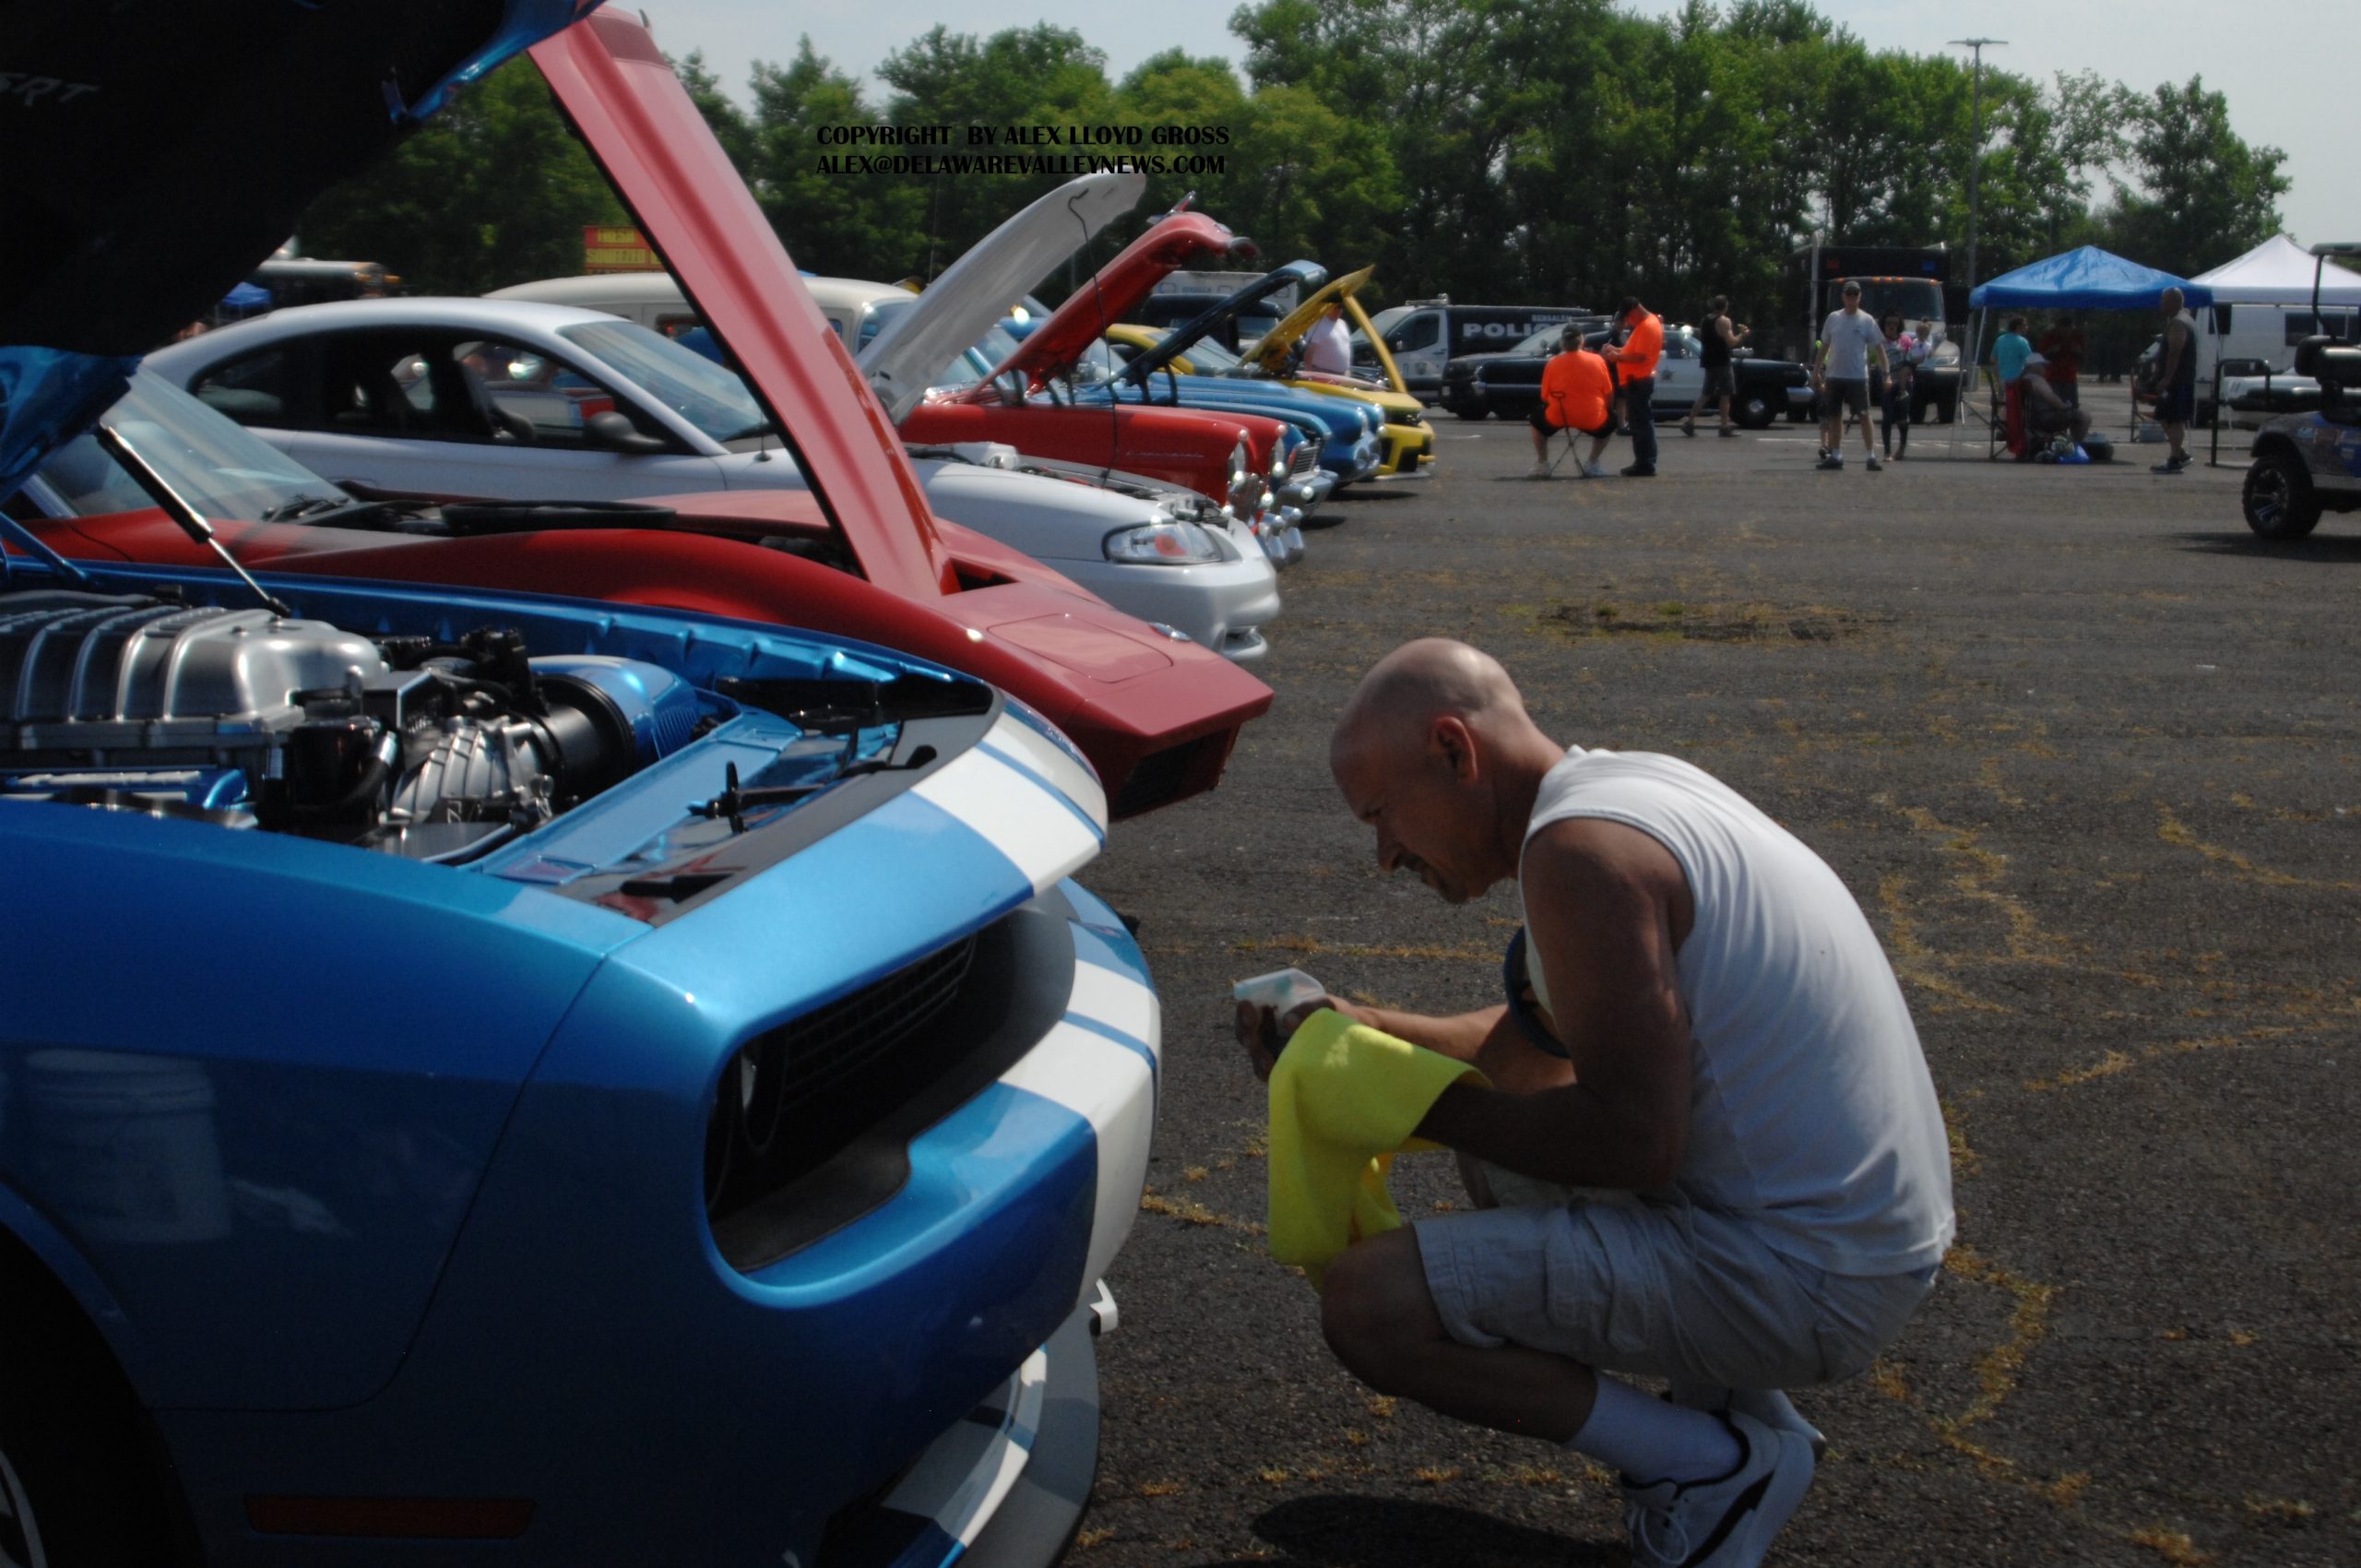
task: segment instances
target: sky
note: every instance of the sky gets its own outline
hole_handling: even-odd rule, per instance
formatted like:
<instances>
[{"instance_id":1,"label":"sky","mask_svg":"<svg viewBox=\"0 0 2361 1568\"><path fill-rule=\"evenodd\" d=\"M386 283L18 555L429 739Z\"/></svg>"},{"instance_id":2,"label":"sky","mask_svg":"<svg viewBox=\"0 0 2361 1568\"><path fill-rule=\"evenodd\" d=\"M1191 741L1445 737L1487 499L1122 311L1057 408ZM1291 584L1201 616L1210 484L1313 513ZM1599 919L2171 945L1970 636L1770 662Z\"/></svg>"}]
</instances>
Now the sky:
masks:
<instances>
[{"instance_id":1,"label":"sky","mask_svg":"<svg viewBox=\"0 0 2361 1568\"><path fill-rule=\"evenodd\" d=\"M2142 90L2198 75L2227 99L2233 129L2248 143L2282 148L2291 186L2280 204L2284 227L2299 243L2361 239L2361 180L2335 174L2336 147L2361 148L2361 94L2354 91L2344 24L2333 5L2314 12L2322 32L2308 39L2303 28L2243 25L2279 13L2255 1L2225 7L2216 0L2069 0L2063 6L1956 0L1817 0L1817 7L1874 48L1938 53L1952 39L1982 36L2011 41L1985 52L1987 65L2038 77L2087 69ZM1108 56L1109 75L1118 77L1153 53L1174 47L1242 62L1243 48L1228 28L1238 0L1163 0L1148 6L1109 6L1103 0L1037 0L1033 7L984 14L941 0L910 0L886 8L866 0L638 0L660 46L676 58L700 48L724 85L742 100L752 63L791 59L802 34L839 69L866 77L890 52L939 24L979 34L1040 20L1072 29ZM1623 0L1623 9L1664 16L1679 10L1679 0Z\"/></svg>"}]
</instances>

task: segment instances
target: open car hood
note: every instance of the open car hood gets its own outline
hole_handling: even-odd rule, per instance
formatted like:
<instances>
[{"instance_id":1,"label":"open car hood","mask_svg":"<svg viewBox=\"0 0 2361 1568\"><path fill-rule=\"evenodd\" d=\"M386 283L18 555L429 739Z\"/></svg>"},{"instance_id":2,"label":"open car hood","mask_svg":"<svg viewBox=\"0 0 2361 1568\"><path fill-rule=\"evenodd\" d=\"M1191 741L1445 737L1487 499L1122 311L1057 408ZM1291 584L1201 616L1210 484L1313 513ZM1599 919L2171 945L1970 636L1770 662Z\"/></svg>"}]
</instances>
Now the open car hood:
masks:
<instances>
[{"instance_id":1,"label":"open car hood","mask_svg":"<svg viewBox=\"0 0 2361 1568\"><path fill-rule=\"evenodd\" d=\"M283 0L26 0L0 8L6 157L0 160L0 210L8 213L11 243L0 250L0 497L12 492L48 450L78 434L120 394L135 359L210 309L282 242L317 194L389 150L458 83L477 77L535 40L569 25L597 0L430 0L397 6L304 6Z\"/></svg>"},{"instance_id":2,"label":"open car hood","mask_svg":"<svg viewBox=\"0 0 2361 1568\"><path fill-rule=\"evenodd\" d=\"M1135 206L1145 189L1146 176L1135 171L1083 175L1037 199L972 246L923 291L917 306L901 314L860 353L858 362L896 424L921 399L931 378L979 340L1010 307L1114 220Z\"/></svg>"},{"instance_id":3,"label":"open car hood","mask_svg":"<svg viewBox=\"0 0 2361 1568\"><path fill-rule=\"evenodd\" d=\"M801 466L821 503L868 579L914 598L932 599L955 588L952 563L937 534L921 489L884 410L798 277L791 259L645 26L622 11L599 13L533 48L532 56L592 152L700 315L721 340Z\"/></svg>"},{"instance_id":4,"label":"open car hood","mask_svg":"<svg viewBox=\"0 0 2361 1568\"><path fill-rule=\"evenodd\" d=\"M1267 373L1277 374L1283 368L1288 352L1320 318L1328 304L1344 301L1356 294L1373 274L1374 265L1332 279L1313 293L1262 337L1250 359Z\"/></svg>"},{"instance_id":5,"label":"open car hood","mask_svg":"<svg viewBox=\"0 0 2361 1568\"><path fill-rule=\"evenodd\" d=\"M1291 285L1317 291L1326 277L1325 269L1311 261L1299 261L1277 267L1187 321L1173 327L1157 345L1135 358L1124 367L1123 376L1144 386L1146 378L1208 336L1215 328L1250 304Z\"/></svg>"},{"instance_id":6,"label":"open car hood","mask_svg":"<svg viewBox=\"0 0 2361 1568\"><path fill-rule=\"evenodd\" d=\"M1165 275L1209 256L1228 257L1252 254L1252 242L1233 235L1226 227L1202 213L1185 212L1165 217L1113 259L1023 340L1019 350L993 370L991 379L1014 372L1026 375L1028 385L1047 382L1062 374L1101 336L1106 327L1123 319Z\"/></svg>"}]
</instances>

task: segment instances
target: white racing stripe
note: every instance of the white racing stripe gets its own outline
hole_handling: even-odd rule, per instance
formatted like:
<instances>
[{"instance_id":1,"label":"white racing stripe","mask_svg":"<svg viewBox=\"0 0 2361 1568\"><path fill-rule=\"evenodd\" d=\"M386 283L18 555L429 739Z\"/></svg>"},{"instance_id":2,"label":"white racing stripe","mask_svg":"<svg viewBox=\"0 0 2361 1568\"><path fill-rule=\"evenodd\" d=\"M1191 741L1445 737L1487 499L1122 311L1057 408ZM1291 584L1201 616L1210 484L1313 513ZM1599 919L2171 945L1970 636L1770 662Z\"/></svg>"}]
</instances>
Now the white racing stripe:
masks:
<instances>
[{"instance_id":1,"label":"white racing stripe","mask_svg":"<svg viewBox=\"0 0 2361 1568\"><path fill-rule=\"evenodd\" d=\"M1153 990L1128 976L1097 964L1076 963L1067 1016L1089 1019L1144 1042L1160 1063L1160 1008Z\"/></svg>"},{"instance_id":2,"label":"white racing stripe","mask_svg":"<svg viewBox=\"0 0 2361 1568\"><path fill-rule=\"evenodd\" d=\"M1155 1089L1149 1063L1135 1048L1062 1020L1001 1077L1002 1084L1041 1097L1086 1119L1094 1130L1097 1146L1097 1189L1089 1254L1080 1280L1086 1294L1089 1284L1104 1275L1135 1222L1154 1126Z\"/></svg>"},{"instance_id":3,"label":"white racing stripe","mask_svg":"<svg viewBox=\"0 0 2361 1568\"><path fill-rule=\"evenodd\" d=\"M1096 856L1104 837L1039 784L979 747L971 749L912 787L912 792L950 814L1014 862L1040 893Z\"/></svg>"},{"instance_id":4,"label":"white racing stripe","mask_svg":"<svg viewBox=\"0 0 2361 1568\"><path fill-rule=\"evenodd\" d=\"M1104 831L1108 822L1106 799L1102 786L1074 758L1027 725L1004 714L984 738L984 746L1006 754L1059 788Z\"/></svg>"},{"instance_id":5,"label":"white racing stripe","mask_svg":"<svg viewBox=\"0 0 2361 1568\"><path fill-rule=\"evenodd\" d=\"M1048 1372L1047 1350L1036 1349L1001 1393L1008 1396L1006 1421L997 1430L967 1420L957 1423L935 1442L885 1500L885 1508L931 1519L963 1548L971 1545L1024 1471L1038 1427Z\"/></svg>"}]
</instances>

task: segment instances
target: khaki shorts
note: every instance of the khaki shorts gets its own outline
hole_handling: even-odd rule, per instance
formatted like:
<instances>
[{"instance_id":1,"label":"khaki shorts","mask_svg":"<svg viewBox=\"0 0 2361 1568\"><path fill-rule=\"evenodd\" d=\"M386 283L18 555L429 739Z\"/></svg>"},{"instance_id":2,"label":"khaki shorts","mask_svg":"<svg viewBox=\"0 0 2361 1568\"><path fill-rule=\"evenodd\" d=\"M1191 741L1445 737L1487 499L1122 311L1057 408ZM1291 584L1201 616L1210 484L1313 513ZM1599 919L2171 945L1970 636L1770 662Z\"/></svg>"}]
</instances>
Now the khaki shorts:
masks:
<instances>
[{"instance_id":1,"label":"khaki shorts","mask_svg":"<svg viewBox=\"0 0 2361 1568\"><path fill-rule=\"evenodd\" d=\"M1935 1267L1877 1277L1836 1276L1774 1250L1747 1222L1679 1200L1644 1199L1488 1209L1428 1217L1414 1222L1427 1283L1448 1334L1457 1342L1484 1349L1513 1344L1570 1358L1594 1369L1744 1388L1797 1388L1834 1383L1859 1374L1899 1333L1934 1289Z\"/></svg>"}]
</instances>

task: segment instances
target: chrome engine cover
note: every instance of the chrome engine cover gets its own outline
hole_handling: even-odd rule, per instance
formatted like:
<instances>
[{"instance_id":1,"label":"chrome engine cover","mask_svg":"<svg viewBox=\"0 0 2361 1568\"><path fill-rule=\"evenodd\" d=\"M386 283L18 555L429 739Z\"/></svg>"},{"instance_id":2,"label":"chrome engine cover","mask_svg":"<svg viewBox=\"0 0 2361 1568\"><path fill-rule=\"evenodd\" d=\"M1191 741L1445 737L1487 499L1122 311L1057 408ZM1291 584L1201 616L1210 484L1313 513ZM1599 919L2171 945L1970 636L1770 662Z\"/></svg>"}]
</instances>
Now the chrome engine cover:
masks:
<instances>
[{"instance_id":1,"label":"chrome engine cover","mask_svg":"<svg viewBox=\"0 0 2361 1568\"><path fill-rule=\"evenodd\" d=\"M79 594L16 595L0 603L0 754L10 766L118 762L254 765L306 716L296 693L357 688L362 680L387 673L387 664L370 639L322 623L284 618L267 611L184 607Z\"/></svg>"}]
</instances>

